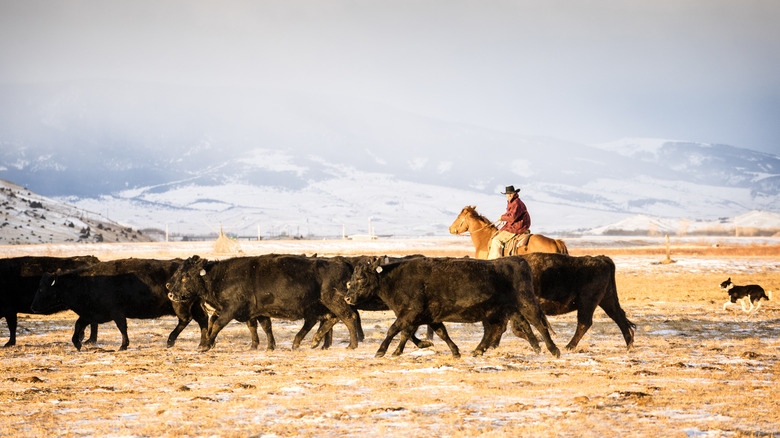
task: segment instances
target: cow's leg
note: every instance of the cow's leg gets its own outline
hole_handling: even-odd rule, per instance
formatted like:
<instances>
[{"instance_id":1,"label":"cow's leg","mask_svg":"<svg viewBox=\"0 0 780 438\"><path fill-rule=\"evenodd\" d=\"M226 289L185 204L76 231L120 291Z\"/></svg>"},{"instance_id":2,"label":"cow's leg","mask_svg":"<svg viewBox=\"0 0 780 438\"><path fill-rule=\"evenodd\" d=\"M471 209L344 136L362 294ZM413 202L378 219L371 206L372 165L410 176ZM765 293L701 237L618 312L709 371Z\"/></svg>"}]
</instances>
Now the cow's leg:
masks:
<instances>
[{"instance_id":1,"label":"cow's leg","mask_svg":"<svg viewBox=\"0 0 780 438\"><path fill-rule=\"evenodd\" d=\"M587 331L592 325L592 319L595 308L587 307L581 307L577 312L577 326L574 335L565 348L571 350L575 349L579 342Z\"/></svg>"},{"instance_id":2,"label":"cow's leg","mask_svg":"<svg viewBox=\"0 0 780 438\"><path fill-rule=\"evenodd\" d=\"M195 303L190 310L192 318L196 321L200 329L201 336L200 340L199 347L205 346L208 340L209 317L206 311L201 303Z\"/></svg>"},{"instance_id":3,"label":"cow's leg","mask_svg":"<svg viewBox=\"0 0 780 438\"><path fill-rule=\"evenodd\" d=\"M549 352L556 357L560 357L560 352L558 348L555 344L550 335L549 322L536 301L534 300L526 303L521 303L520 308L522 315L527 321L529 323L534 326L541 335ZM592 317L593 310L590 313Z\"/></svg>"},{"instance_id":4,"label":"cow's leg","mask_svg":"<svg viewBox=\"0 0 780 438\"><path fill-rule=\"evenodd\" d=\"M492 336L489 342L488 348L498 348L500 345L501 338L503 334L507 330L508 318L503 322L501 327L498 328L496 333ZM487 332L487 326L483 320L483 329Z\"/></svg>"},{"instance_id":5,"label":"cow's leg","mask_svg":"<svg viewBox=\"0 0 780 438\"><path fill-rule=\"evenodd\" d=\"M311 345L311 349L317 348L322 342L322 349L324 350L330 348L332 341L333 327L340 320L332 315L326 315L320 322L318 329L313 338Z\"/></svg>"},{"instance_id":6,"label":"cow's leg","mask_svg":"<svg viewBox=\"0 0 780 438\"><path fill-rule=\"evenodd\" d=\"M85 341L82 343L93 345L97 344L98 328L99 324L94 322L90 324L90 337ZM83 332L82 334L82 340L83 338Z\"/></svg>"},{"instance_id":7,"label":"cow's leg","mask_svg":"<svg viewBox=\"0 0 780 438\"><path fill-rule=\"evenodd\" d=\"M232 312L222 310L219 314L216 313L211 316L209 326L210 324L208 337L206 345L199 346L199 351L204 352L214 347L216 336L232 319Z\"/></svg>"},{"instance_id":8,"label":"cow's leg","mask_svg":"<svg viewBox=\"0 0 780 438\"><path fill-rule=\"evenodd\" d=\"M322 341L322 349L324 350L331 347L333 338L333 328L339 321L339 319L333 315L326 315L324 319L320 321L320 324L311 344L311 348L317 348Z\"/></svg>"},{"instance_id":9,"label":"cow's leg","mask_svg":"<svg viewBox=\"0 0 780 438\"><path fill-rule=\"evenodd\" d=\"M401 331L401 335L399 339L399 342L396 349L392 355L395 356L399 356L402 354L406 344L417 328L416 326L414 329L405 329Z\"/></svg>"},{"instance_id":10,"label":"cow's leg","mask_svg":"<svg viewBox=\"0 0 780 438\"><path fill-rule=\"evenodd\" d=\"M433 340L434 331L431 327L430 324L427 328L426 335L426 340L431 341Z\"/></svg>"},{"instance_id":11,"label":"cow's leg","mask_svg":"<svg viewBox=\"0 0 780 438\"><path fill-rule=\"evenodd\" d=\"M333 330L331 329L326 331L324 336L323 339L323 345L322 349L325 350L325 349L329 349L333 342Z\"/></svg>"},{"instance_id":12,"label":"cow's leg","mask_svg":"<svg viewBox=\"0 0 780 438\"><path fill-rule=\"evenodd\" d=\"M393 323L389 328L386 336L379 348L375 354L375 357L382 357L385 355L390 343L391 343L396 334L400 331L403 324L400 319L396 319Z\"/></svg>"},{"instance_id":13,"label":"cow's leg","mask_svg":"<svg viewBox=\"0 0 780 438\"><path fill-rule=\"evenodd\" d=\"M82 317L79 317L76 322L74 326L74 333L72 338L72 342L76 349L80 351L82 345L81 340L85 329L89 323L87 320Z\"/></svg>"},{"instance_id":14,"label":"cow's leg","mask_svg":"<svg viewBox=\"0 0 780 438\"><path fill-rule=\"evenodd\" d=\"M429 339L423 340L416 337L417 328L415 328L410 337L410 340L414 343L416 347L420 349L429 348L433 346L433 342ZM430 338L432 340L433 330L428 325L427 331L431 332Z\"/></svg>"},{"instance_id":15,"label":"cow's leg","mask_svg":"<svg viewBox=\"0 0 780 438\"><path fill-rule=\"evenodd\" d=\"M358 320L356 317L357 311L351 306L340 296L335 299L326 299L324 303L327 308L340 320L346 325L349 331L350 337L349 349L357 349L359 337Z\"/></svg>"},{"instance_id":16,"label":"cow's leg","mask_svg":"<svg viewBox=\"0 0 780 438\"><path fill-rule=\"evenodd\" d=\"M120 316L114 319L115 323L121 334L122 338L122 343L118 351L125 351L129 345L129 338L127 332L127 321L124 316Z\"/></svg>"},{"instance_id":17,"label":"cow's leg","mask_svg":"<svg viewBox=\"0 0 780 438\"><path fill-rule=\"evenodd\" d=\"M524 339L529 342L534 352L538 354L541 350L537 337L533 332L528 322L520 313L517 313L511 317L511 328L513 333L520 338Z\"/></svg>"},{"instance_id":18,"label":"cow's leg","mask_svg":"<svg viewBox=\"0 0 780 438\"><path fill-rule=\"evenodd\" d=\"M259 338L257 329L258 327L258 320L255 318L249 318L246 323L251 338L251 342L250 349L257 349L259 345Z\"/></svg>"},{"instance_id":19,"label":"cow's leg","mask_svg":"<svg viewBox=\"0 0 780 438\"><path fill-rule=\"evenodd\" d=\"M483 336L480 342L472 353L473 356L480 356L492 345L497 343L496 339L500 339L503 329L507 324L503 321L495 321L483 320Z\"/></svg>"},{"instance_id":20,"label":"cow's leg","mask_svg":"<svg viewBox=\"0 0 780 438\"><path fill-rule=\"evenodd\" d=\"M292 345L292 349L296 349L299 348L300 344L304 338L317 322L317 318L307 317L304 320L304 324L295 336Z\"/></svg>"},{"instance_id":21,"label":"cow's leg","mask_svg":"<svg viewBox=\"0 0 780 438\"><path fill-rule=\"evenodd\" d=\"M327 341L323 345L323 349L329 348L330 344L326 346L328 337L332 344L332 329L339 320L336 318L328 318L325 320L321 321L317 331L314 336L311 344L311 348L316 348L323 340Z\"/></svg>"},{"instance_id":22,"label":"cow's leg","mask_svg":"<svg viewBox=\"0 0 780 438\"><path fill-rule=\"evenodd\" d=\"M169 335L167 342L167 347L169 348L174 346L177 338L183 329L188 325L192 318L186 320L179 317L177 325L172 331Z\"/></svg>"},{"instance_id":23,"label":"cow's leg","mask_svg":"<svg viewBox=\"0 0 780 438\"><path fill-rule=\"evenodd\" d=\"M355 316L356 320L355 323L357 328L358 334L358 341L360 342L364 341L365 337L363 329L359 312L355 309Z\"/></svg>"},{"instance_id":24,"label":"cow's leg","mask_svg":"<svg viewBox=\"0 0 780 438\"><path fill-rule=\"evenodd\" d=\"M633 348L635 325L627 319L625 312L620 306L616 295L605 296L599 305L604 311L619 327L624 337L628 351Z\"/></svg>"},{"instance_id":25,"label":"cow's leg","mask_svg":"<svg viewBox=\"0 0 780 438\"><path fill-rule=\"evenodd\" d=\"M267 341L267 351L271 351L275 349L276 345L274 336L272 330L271 320L270 317L262 316L257 316L256 319L259 325L266 335Z\"/></svg>"},{"instance_id":26,"label":"cow's leg","mask_svg":"<svg viewBox=\"0 0 780 438\"><path fill-rule=\"evenodd\" d=\"M450 349L454 358L458 358L461 357L459 349L455 343L450 338L443 323L439 322L440 323L433 323L428 325L433 328L438 337L446 343Z\"/></svg>"},{"instance_id":27,"label":"cow's leg","mask_svg":"<svg viewBox=\"0 0 780 438\"><path fill-rule=\"evenodd\" d=\"M9 331L9 341L3 347L10 347L16 344L17 317L17 315L15 311L11 312L7 312L5 316Z\"/></svg>"}]
</instances>

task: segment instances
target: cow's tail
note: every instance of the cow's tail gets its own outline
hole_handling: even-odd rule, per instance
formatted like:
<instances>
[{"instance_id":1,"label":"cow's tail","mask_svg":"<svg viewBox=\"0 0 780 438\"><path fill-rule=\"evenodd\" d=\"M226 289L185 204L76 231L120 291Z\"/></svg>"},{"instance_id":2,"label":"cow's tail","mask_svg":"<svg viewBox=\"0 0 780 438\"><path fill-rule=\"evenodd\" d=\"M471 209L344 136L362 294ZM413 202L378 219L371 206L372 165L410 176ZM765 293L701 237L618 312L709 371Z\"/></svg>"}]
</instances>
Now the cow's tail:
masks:
<instances>
[{"instance_id":1,"label":"cow's tail","mask_svg":"<svg viewBox=\"0 0 780 438\"><path fill-rule=\"evenodd\" d=\"M569 254L567 246L563 240L558 239L554 239L555 244L557 248L558 253L567 255Z\"/></svg>"}]
</instances>

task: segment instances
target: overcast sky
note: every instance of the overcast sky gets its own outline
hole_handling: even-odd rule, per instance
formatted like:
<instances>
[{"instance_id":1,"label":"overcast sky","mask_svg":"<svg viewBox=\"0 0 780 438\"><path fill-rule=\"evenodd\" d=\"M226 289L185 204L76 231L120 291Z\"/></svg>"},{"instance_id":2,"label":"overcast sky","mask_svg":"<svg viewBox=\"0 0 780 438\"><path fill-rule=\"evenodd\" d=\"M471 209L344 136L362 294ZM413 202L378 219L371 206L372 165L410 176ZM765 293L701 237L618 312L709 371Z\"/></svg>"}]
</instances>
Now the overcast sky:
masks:
<instances>
[{"instance_id":1,"label":"overcast sky","mask_svg":"<svg viewBox=\"0 0 780 438\"><path fill-rule=\"evenodd\" d=\"M594 143L629 137L653 137L729 144L778 154L780 145L780 0L644 0L390 1L352 0L206 1L0 0L0 83L111 79L194 85L243 86L344 95L381 102L426 115L530 134Z\"/></svg>"}]
</instances>

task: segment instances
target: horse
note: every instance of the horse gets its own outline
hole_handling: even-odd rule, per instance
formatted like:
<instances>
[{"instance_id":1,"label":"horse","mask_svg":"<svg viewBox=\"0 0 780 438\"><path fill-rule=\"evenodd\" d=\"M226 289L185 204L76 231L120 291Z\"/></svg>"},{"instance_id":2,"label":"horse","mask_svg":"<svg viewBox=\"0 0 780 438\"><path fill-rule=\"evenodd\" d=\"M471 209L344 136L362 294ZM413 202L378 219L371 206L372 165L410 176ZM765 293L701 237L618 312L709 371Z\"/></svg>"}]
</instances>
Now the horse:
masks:
<instances>
[{"instance_id":1,"label":"horse","mask_svg":"<svg viewBox=\"0 0 780 438\"><path fill-rule=\"evenodd\" d=\"M476 259L488 259L489 245L492 237L498 228L488 219L477 212L474 206L465 206L461 212L449 228L450 234L461 234L469 232L476 251ZM517 254L522 254L536 252L568 254L568 249L566 245L562 240L549 238L540 234L531 234L528 238L525 246L521 246L517 248Z\"/></svg>"}]
</instances>

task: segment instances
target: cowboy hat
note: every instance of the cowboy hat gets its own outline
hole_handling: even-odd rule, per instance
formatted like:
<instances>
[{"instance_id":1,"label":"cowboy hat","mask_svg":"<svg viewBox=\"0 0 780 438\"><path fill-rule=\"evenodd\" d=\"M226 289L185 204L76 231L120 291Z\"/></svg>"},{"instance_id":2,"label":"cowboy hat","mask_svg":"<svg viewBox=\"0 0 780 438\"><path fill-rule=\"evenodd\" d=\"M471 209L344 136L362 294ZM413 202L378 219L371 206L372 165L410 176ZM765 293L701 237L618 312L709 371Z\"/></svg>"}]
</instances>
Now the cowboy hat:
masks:
<instances>
[{"instance_id":1,"label":"cowboy hat","mask_svg":"<svg viewBox=\"0 0 780 438\"><path fill-rule=\"evenodd\" d=\"M511 186L506 186L505 190L506 191L500 194L506 194L517 193L521 190L519 189L515 189L513 185L509 185Z\"/></svg>"}]
</instances>

